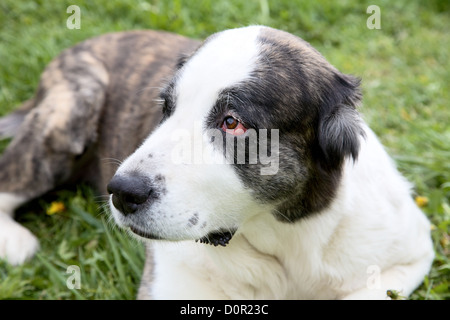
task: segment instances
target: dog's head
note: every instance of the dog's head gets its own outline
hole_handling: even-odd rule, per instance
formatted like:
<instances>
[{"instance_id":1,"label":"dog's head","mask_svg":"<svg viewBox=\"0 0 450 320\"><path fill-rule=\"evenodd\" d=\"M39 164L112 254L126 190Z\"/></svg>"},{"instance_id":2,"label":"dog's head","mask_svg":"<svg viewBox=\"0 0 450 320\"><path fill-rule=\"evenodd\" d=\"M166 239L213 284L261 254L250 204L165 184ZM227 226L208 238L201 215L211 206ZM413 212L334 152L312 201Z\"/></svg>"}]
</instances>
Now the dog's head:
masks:
<instances>
[{"instance_id":1,"label":"dog's head","mask_svg":"<svg viewBox=\"0 0 450 320\"><path fill-rule=\"evenodd\" d=\"M175 76L161 93L164 117L161 124L121 166L108 186L111 196L111 209L116 222L144 238L174 240L198 239L224 245L243 222L255 215L272 213L279 220L291 222L325 209L335 196L345 158L357 158L362 131L356 107L360 100L359 80L341 73L331 65L313 48L303 40L290 34L265 27L253 26L245 28L229 30L211 36L190 56L180 60Z\"/></svg>"}]
</instances>

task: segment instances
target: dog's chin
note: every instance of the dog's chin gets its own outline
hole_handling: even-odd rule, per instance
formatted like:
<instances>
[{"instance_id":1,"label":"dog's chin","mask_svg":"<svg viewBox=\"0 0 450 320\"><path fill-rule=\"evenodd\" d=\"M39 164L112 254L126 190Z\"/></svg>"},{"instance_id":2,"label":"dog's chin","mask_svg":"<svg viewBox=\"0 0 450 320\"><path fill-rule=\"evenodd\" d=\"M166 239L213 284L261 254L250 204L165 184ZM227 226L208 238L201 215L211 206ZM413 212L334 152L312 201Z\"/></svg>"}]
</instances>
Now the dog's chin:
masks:
<instances>
[{"instance_id":1,"label":"dog's chin","mask_svg":"<svg viewBox=\"0 0 450 320\"><path fill-rule=\"evenodd\" d=\"M133 234L141 238L142 238L150 240L165 240L165 239L148 231L146 231L134 226L129 226L129 228Z\"/></svg>"},{"instance_id":2,"label":"dog's chin","mask_svg":"<svg viewBox=\"0 0 450 320\"><path fill-rule=\"evenodd\" d=\"M237 230L228 230L226 231L220 230L211 232L199 239L195 239L195 242L198 242L206 244L210 244L214 246L221 246L225 247L229 242ZM163 240L176 241L178 240L164 238L148 231L140 229L139 227L133 226L129 226L130 231L135 235L146 240Z\"/></svg>"}]
</instances>

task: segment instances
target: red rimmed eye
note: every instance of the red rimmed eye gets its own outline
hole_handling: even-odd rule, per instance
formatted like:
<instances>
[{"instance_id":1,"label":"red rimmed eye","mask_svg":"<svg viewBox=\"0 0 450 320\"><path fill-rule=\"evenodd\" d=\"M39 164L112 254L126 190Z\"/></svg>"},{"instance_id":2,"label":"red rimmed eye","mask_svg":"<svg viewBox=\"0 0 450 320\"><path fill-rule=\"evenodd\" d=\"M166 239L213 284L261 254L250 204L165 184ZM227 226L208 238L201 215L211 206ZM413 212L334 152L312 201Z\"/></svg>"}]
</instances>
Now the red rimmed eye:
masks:
<instances>
[{"instance_id":1,"label":"red rimmed eye","mask_svg":"<svg viewBox=\"0 0 450 320\"><path fill-rule=\"evenodd\" d=\"M224 120L221 127L224 132L234 135L241 135L245 133L247 129L243 126L241 122L235 118L231 116L227 116Z\"/></svg>"}]
</instances>

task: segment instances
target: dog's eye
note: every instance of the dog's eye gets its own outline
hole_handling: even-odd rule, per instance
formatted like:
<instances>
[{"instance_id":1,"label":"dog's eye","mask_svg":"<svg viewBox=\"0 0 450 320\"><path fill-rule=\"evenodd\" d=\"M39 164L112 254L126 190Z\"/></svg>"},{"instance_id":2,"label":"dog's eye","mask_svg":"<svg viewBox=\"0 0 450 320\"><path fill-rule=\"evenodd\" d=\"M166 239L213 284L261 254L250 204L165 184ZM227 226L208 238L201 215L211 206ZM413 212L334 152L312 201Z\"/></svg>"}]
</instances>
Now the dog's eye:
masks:
<instances>
[{"instance_id":1,"label":"dog's eye","mask_svg":"<svg viewBox=\"0 0 450 320\"><path fill-rule=\"evenodd\" d=\"M243 124L238 120L235 118L231 116L227 116L223 121L221 128L224 132L234 135L240 135L244 134L247 130Z\"/></svg>"},{"instance_id":2,"label":"dog's eye","mask_svg":"<svg viewBox=\"0 0 450 320\"><path fill-rule=\"evenodd\" d=\"M223 124L226 129L230 130L234 129L238 126L239 122L238 120L230 116L229 116L224 119L224 123Z\"/></svg>"}]
</instances>

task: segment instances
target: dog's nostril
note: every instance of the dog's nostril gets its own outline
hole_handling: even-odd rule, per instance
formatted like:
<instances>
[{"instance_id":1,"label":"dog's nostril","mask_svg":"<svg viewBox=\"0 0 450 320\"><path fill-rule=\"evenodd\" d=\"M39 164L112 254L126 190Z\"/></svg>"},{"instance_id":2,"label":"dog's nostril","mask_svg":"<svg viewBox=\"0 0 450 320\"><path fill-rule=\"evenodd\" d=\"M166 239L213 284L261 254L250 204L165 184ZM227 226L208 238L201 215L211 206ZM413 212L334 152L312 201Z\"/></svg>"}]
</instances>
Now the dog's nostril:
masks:
<instances>
[{"instance_id":1,"label":"dog's nostril","mask_svg":"<svg viewBox=\"0 0 450 320\"><path fill-rule=\"evenodd\" d=\"M125 215L130 214L136 212L139 206L142 202L141 203L137 203L132 200L128 197L126 195L113 193L112 198L113 205L120 211Z\"/></svg>"},{"instance_id":2,"label":"dog's nostril","mask_svg":"<svg viewBox=\"0 0 450 320\"><path fill-rule=\"evenodd\" d=\"M112 195L112 202L115 207L125 215L134 213L138 210L139 206L145 203L149 198L153 192L151 183L148 178L135 174L129 174L122 176L114 176L107 187L108 192Z\"/></svg>"}]
</instances>

